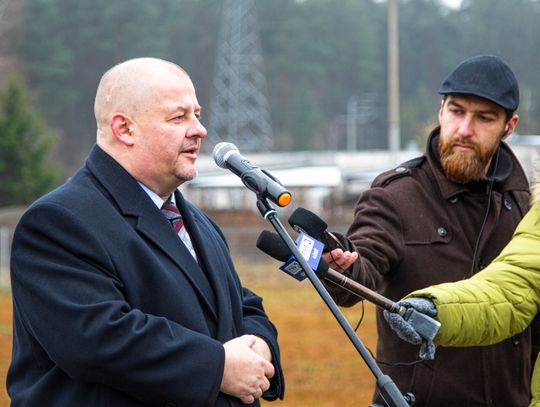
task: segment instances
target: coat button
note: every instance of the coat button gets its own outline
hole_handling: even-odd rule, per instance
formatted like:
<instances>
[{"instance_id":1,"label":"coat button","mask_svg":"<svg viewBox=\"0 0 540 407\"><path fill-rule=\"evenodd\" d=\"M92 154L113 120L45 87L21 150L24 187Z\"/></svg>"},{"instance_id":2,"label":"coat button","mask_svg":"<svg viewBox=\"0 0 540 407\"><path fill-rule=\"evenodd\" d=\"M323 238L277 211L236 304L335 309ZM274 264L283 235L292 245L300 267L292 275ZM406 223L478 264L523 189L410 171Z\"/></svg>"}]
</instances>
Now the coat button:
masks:
<instances>
[{"instance_id":1,"label":"coat button","mask_svg":"<svg viewBox=\"0 0 540 407\"><path fill-rule=\"evenodd\" d=\"M447 230L443 227L439 227L437 230L437 234L441 237L446 237L447 235Z\"/></svg>"},{"instance_id":2,"label":"coat button","mask_svg":"<svg viewBox=\"0 0 540 407\"><path fill-rule=\"evenodd\" d=\"M513 206L511 202L506 199L504 199L504 205L507 210L511 210Z\"/></svg>"}]
</instances>

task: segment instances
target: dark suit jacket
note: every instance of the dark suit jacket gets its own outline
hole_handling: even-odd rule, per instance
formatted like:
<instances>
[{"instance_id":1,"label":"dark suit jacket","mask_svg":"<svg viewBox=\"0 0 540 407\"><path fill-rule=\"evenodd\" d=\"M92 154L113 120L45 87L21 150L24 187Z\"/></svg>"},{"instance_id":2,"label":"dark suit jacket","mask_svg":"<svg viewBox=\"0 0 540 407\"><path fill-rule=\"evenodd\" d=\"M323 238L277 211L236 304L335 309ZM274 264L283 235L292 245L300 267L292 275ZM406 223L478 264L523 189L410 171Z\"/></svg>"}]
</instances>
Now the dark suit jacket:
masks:
<instances>
[{"instance_id":1,"label":"dark suit jacket","mask_svg":"<svg viewBox=\"0 0 540 407\"><path fill-rule=\"evenodd\" d=\"M133 178L97 145L92 151L84 167L66 184L35 202L21 218L13 239L11 268L14 314L14 338L12 363L9 369L7 384L13 406L230 406L243 405L240 400L219 393L224 363L223 342L249 332L265 338L272 350L276 372L265 398L272 399L283 396L283 379L280 365L276 331L264 312L261 299L242 286L236 273L223 235L210 219L176 193L176 200L196 249L201 265L195 261L156 206Z\"/></svg>"}]
</instances>

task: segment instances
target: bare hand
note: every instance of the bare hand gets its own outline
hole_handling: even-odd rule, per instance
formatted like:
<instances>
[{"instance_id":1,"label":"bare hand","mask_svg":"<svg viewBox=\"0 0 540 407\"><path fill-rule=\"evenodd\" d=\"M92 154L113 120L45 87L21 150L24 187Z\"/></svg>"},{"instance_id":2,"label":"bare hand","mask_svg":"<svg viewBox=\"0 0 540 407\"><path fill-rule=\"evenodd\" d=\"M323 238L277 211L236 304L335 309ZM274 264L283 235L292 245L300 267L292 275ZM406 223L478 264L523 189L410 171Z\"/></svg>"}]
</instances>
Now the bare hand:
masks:
<instances>
[{"instance_id":1,"label":"bare hand","mask_svg":"<svg viewBox=\"0 0 540 407\"><path fill-rule=\"evenodd\" d=\"M330 252L326 252L322 254L322 258L329 264L330 268L342 273L346 271L358 258L358 252L343 251L342 249L335 249Z\"/></svg>"},{"instance_id":2,"label":"bare hand","mask_svg":"<svg viewBox=\"0 0 540 407\"><path fill-rule=\"evenodd\" d=\"M272 362L272 355L269 347L266 341L263 339L257 336L255 336L255 343L251 347L258 355L262 357L269 362Z\"/></svg>"},{"instance_id":3,"label":"bare hand","mask_svg":"<svg viewBox=\"0 0 540 407\"><path fill-rule=\"evenodd\" d=\"M274 367L270 362L256 352L253 347L259 351L264 352L262 344L258 344L258 340L265 341L253 335L244 335L230 340L223 345L225 350L225 363L222 381L220 388L221 392L231 395L238 398L245 404L250 404L260 397L270 386L269 378L273 377L274 373Z\"/></svg>"}]
</instances>

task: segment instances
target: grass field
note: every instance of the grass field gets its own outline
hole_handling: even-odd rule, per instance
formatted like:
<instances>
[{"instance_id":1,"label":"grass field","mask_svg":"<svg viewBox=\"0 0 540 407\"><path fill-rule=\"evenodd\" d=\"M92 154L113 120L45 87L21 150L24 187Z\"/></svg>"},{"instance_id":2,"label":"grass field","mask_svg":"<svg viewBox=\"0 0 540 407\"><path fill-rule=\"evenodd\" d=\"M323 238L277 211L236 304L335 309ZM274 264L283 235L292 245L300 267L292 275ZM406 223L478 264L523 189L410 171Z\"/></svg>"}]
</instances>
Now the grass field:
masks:
<instances>
[{"instance_id":1,"label":"grass field","mask_svg":"<svg viewBox=\"0 0 540 407\"><path fill-rule=\"evenodd\" d=\"M374 384L373 376L360 356L309 281L299 282L287 276L277 269L277 262L265 263L237 263L238 269L244 284L263 297L266 311L277 326L282 354L282 362L286 379L286 396L284 401L269 403L263 401L263 406L304 407L365 406L369 405ZM11 353L11 298L8 291L1 291L0 296L0 379L2 383L2 390L0 394L0 407L9 406L9 401L5 387L5 379ZM376 335L374 320L374 307L366 302L364 319L358 331L358 336L368 348L374 350ZM342 310L352 326L355 327L362 312L361 305Z\"/></svg>"}]
</instances>

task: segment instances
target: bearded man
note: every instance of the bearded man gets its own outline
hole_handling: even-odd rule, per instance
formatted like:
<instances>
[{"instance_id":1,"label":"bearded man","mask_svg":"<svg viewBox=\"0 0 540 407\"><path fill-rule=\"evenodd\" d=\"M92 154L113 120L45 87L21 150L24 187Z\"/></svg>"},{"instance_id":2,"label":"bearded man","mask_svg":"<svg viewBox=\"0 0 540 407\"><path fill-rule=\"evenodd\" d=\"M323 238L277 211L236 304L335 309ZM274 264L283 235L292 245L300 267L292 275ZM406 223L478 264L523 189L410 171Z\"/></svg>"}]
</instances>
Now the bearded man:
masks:
<instances>
[{"instance_id":1,"label":"bearded man","mask_svg":"<svg viewBox=\"0 0 540 407\"><path fill-rule=\"evenodd\" d=\"M518 83L511 69L498 56L480 55L469 58L457 66L443 82L438 92L443 96L438 114L439 126L429 134L426 153L378 176L370 189L361 194L355 212L354 220L343 240L350 251L334 250L323 255L334 269L343 271L356 281L395 301L412 291L426 286L463 279L476 273L493 260L511 238L513 232L529 207L529 184L522 168L508 146L503 142L514 130L518 122L516 111L519 101ZM535 361L537 350L530 329L501 343L487 347L438 348L435 360L417 360L418 348L398 338L384 320L382 310L377 309L378 338L377 360L384 373L389 375L403 393L411 392L416 397L416 406L528 406L530 397L531 361ZM358 298L344 290L328 285L329 290L339 305L350 306L358 302Z\"/></svg>"}]
</instances>

